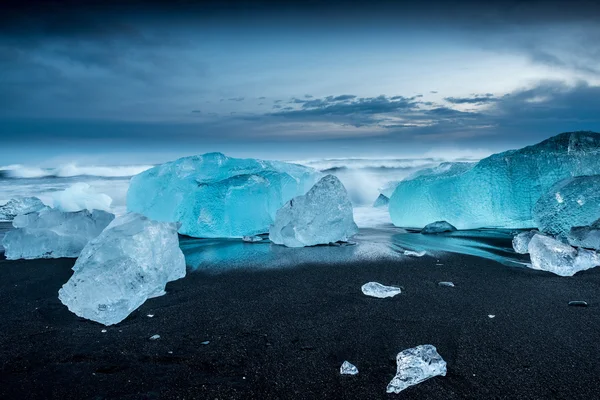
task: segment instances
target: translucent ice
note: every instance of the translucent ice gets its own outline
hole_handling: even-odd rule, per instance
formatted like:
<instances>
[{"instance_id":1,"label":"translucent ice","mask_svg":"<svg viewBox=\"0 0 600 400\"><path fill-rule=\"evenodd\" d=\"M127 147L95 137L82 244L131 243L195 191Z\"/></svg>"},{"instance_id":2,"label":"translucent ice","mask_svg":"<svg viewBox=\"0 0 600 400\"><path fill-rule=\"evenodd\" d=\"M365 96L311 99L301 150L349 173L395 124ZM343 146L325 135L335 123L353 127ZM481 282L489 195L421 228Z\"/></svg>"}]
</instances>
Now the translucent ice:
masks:
<instances>
[{"instance_id":1,"label":"translucent ice","mask_svg":"<svg viewBox=\"0 0 600 400\"><path fill-rule=\"evenodd\" d=\"M594 222L591 226L582 226L572 227L567 237L569 244L574 246L600 250L600 220Z\"/></svg>"},{"instance_id":2,"label":"translucent ice","mask_svg":"<svg viewBox=\"0 0 600 400\"><path fill-rule=\"evenodd\" d=\"M388 206L389 202L389 198L382 194L381 193L374 203L373 206L378 208L380 207L384 207Z\"/></svg>"},{"instance_id":3,"label":"translucent ice","mask_svg":"<svg viewBox=\"0 0 600 400\"><path fill-rule=\"evenodd\" d=\"M141 213L155 220L171 222L181 222L180 233L196 237L236 237L249 236L267 232L279 208L293 197L306 193L323 174L310 168L282 162L231 158L219 153L210 153L205 155L186 157L154 167L133 177L127 195L127 210Z\"/></svg>"},{"instance_id":4,"label":"translucent ice","mask_svg":"<svg viewBox=\"0 0 600 400\"><path fill-rule=\"evenodd\" d=\"M525 228L535 226L532 211L537 199L557 182L568 177L600 174L600 134L588 132L573 132L561 134L535 145L490 156L477 163L459 163L443 164L438 167L418 172L400 182L390 199L389 210L393 223L398 226L419 227L436 220L449 220L459 229L487 227Z\"/></svg>"},{"instance_id":5,"label":"translucent ice","mask_svg":"<svg viewBox=\"0 0 600 400\"><path fill-rule=\"evenodd\" d=\"M600 217L600 175L582 176L562 180L551 187L536 203L534 209L534 215L536 226L543 231L555 235L566 236L573 226L589 226Z\"/></svg>"},{"instance_id":6,"label":"translucent ice","mask_svg":"<svg viewBox=\"0 0 600 400\"><path fill-rule=\"evenodd\" d=\"M179 247L176 223L156 222L136 213L128 213L115 219L102 233L85 247L73 267L74 273L67 283L59 290L59 298L75 315L107 325L116 324L123 320L149 298L163 295L166 283L184 277L186 272L184 256Z\"/></svg>"},{"instance_id":7,"label":"translucent ice","mask_svg":"<svg viewBox=\"0 0 600 400\"><path fill-rule=\"evenodd\" d=\"M269 230L269 238L273 243L280 244L290 247L301 247L347 240L359 231L353 219L353 208L345 188L339 180L334 175L327 175L320 180L304 195L293 198L277 211L276 218Z\"/></svg>"},{"instance_id":8,"label":"translucent ice","mask_svg":"<svg viewBox=\"0 0 600 400\"><path fill-rule=\"evenodd\" d=\"M456 231L457 230L454 226L449 223L445 221L436 221L425 226L421 231L422 234L432 234L448 232Z\"/></svg>"},{"instance_id":9,"label":"translucent ice","mask_svg":"<svg viewBox=\"0 0 600 400\"><path fill-rule=\"evenodd\" d=\"M523 254L528 254L528 246L530 241L536 234L540 234L540 232L536 230L522 232L518 234L513 238L512 242L513 248L516 253Z\"/></svg>"},{"instance_id":10,"label":"translucent ice","mask_svg":"<svg viewBox=\"0 0 600 400\"><path fill-rule=\"evenodd\" d=\"M399 393L409 387L420 383L428 379L439 375L446 376L446 363L438 353L436 348L431 345L421 345L416 347L404 350L397 355L397 374L387 386L387 393Z\"/></svg>"},{"instance_id":11,"label":"translucent ice","mask_svg":"<svg viewBox=\"0 0 600 400\"><path fill-rule=\"evenodd\" d=\"M355 375L359 372L356 366L347 361L344 361L340 368L340 374L345 375Z\"/></svg>"},{"instance_id":12,"label":"translucent ice","mask_svg":"<svg viewBox=\"0 0 600 400\"><path fill-rule=\"evenodd\" d=\"M108 195L96 192L88 183L76 183L63 191L55 192L53 195L53 207L62 211L72 212L86 209L90 211L95 210L100 210L109 211L111 206L112 200Z\"/></svg>"},{"instance_id":13,"label":"translucent ice","mask_svg":"<svg viewBox=\"0 0 600 400\"><path fill-rule=\"evenodd\" d=\"M534 235L530 241L528 247L531 259L531 267L534 269L549 271L561 276L573 276L576 272L599 266L600 266L600 255L596 252L580 248L576 249L553 238L541 235Z\"/></svg>"},{"instance_id":14,"label":"translucent ice","mask_svg":"<svg viewBox=\"0 0 600 400\"><path fill-rule=\"evenodd\" d=\"M390 286L386 286L376 282L368 282L361 287L363 294L373 297L382 298L393 297L401 293L401 289L397 287Z\"/></svg>"},{"instance_id":15,"label":"translucent ice","mask_svg":"<svg viewBox=\"0 0 600 400\"><path fill-rule=\"evenodd\" d=\"M444 281L442 282L438 282L439 287L440 286L447 287L454 287L456 286L452 283L454 282Z\"/></svg>"},{"instance_id":16,"label":"translucent ice","mask_svg":"<svg viewBox=\"0 0 600 400\"><path fill-rule=\"evenodd\" d=\"M0 207L0 221L12 221L17 215L21 214L25 214L39 211L46 207L42 201L36 197L17 197L10 200L5 204Z\"/></svg>"},{"instance_id":17,"label":"translucent ice","mask_svg":"<svg viewBox=\"0 0 600 400\"><path fill-rule=\"evenodd\" d=\"M7 232L3 240L5 251L6 259L29 259L44 258L77 257L88 242L98 236L107 225L114 219L114 215L100 210L89 211L85 210L77 212L63 212L55 209L45 208L38 212L18 215L13 221L13 225L16 229Z\"/></svg>"},{"instance_id":18,"label":"translucent ice","mask_svg":"<svg viewBox=\"0 0 600 400\"><path fill-rule=\"evenodd\" d=\"M259 236L243 236L242 239L244 242L253 243L259 242L263 240L263 238Z\"/></svg>"}]
</instances>

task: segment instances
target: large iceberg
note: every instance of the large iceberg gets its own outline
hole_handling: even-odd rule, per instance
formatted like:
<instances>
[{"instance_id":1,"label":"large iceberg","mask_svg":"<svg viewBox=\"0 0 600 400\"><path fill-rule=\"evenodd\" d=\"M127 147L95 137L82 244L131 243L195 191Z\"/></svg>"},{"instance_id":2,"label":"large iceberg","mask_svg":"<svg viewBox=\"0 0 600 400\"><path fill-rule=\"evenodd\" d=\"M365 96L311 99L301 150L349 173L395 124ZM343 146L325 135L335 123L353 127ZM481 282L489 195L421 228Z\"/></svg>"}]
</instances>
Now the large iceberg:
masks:
<instances>
[{"instance_id":1,"label":"large iceberg","mask_svg":"<svg viewBox=\"0 0 600 400\"><path fill-rule=\"evenodd\" d=\"M17 215L30 213L40 211L46 207L40 199L36 197L17 197L10 200L5 204L0 207L0 221L12 221Z\"/></svg>"},{"instance_id":2,"label":"large iceberg","mask_svg":"<svg viewBox=\"0 0 600 400\"><path fill-rule=\"evenodd\" d=\"M179 247L176 223L156 222L136 213L129 213L115 219L102 233L85 247L73 267L74 273L67 283L59 290L59 298L75 315L107 325L117 324L150 298L165 294L165 283L184 277L186 272L184 255Z\"/></svg>"},{"instance_id":3,"label":"large iceberg","mask_svg":"<svg viewBox=\"0 0 600 400\"><path fill-rule=\"evenodd\" d=\"M569 244L579 247L595 249L596 250L600 250L600 219L593 223L589 226L580 226L572 227L567 237Z\"/></svg>"},{"instance_id":4,"label":"large iceberg","mask_svg":"<svg viewBox=\"0 0 600 400\"><path fill-rule=\"evenodd\" d=\"M401 351L397 356L397 374L387 386L387 393L399 393L409 387L420 383L430 378L441 375L445 377L447 370L446 363L438 353L436 348L432 345L419 345L419 346Z\"/></svg>"},{"instance_id":5,"label":"large iceberg","mask_svg":"<svg viewBox=\"0 0 600 400\"><path fill-rule=\"evenodd\" d=\"M536 226L545 233L565 237L573 226L588 226L600 217L600 175L593 176L581 176L565 179L555 184L543 195L537 201L534 208L534 215Z\"/></svg>"},{"instance_id":6,"label":"large iceberg","mask_svg":"<svg viewBox=\"0 0 600 400\"><path fill-rule=\"evenodd\" d=\"M358 232L358 228L353 219L353 208L345 188L341 182L334 175L327 175L317 182L306 194L293 198L277 211L276 218L269 230L269 238L273 243L280 244L290 247L302 247L347 240Z\"/></svg>"},{"instance_id":7,"label":"large iceberg","mask_svg":"<svg viewBox=\"0 0 600 400\"><path fill-rule=\"evenodd\" d=\"M187 157L163 164L145 171L133 177L127 195L127 207L129 211L137 212L157 221L181 222L179 233L196 237L235 237L250 236L267 232L279 208L293 197L306 193L323 175L312 168L282 162L231 158L219 153L209 153L204 155Z\"/></svg>"},{"instance_id":8,"label":"large iceberg","mask_svg":"<svg viewBox=\"0 0 600 400\"><path fill-rule=\"evenodd\" d=\"M430 221L441 220L451 221L459 230L482 227L500 227L521 228L534 227L533 208L538 198L557 182L568 177L600 174L600 134L589 132L573 132L561 134L532 146L493 155L475 163L445 163L437 167L417 172L399 183L390 199L389 210L393 223L398 226L421 227Z\"/></svg>"},{"instance_id":9,"label":"large iceberg","mask_svg":"<svg viewBox=\"0 0 600 400\"><path fill-rule=\"evenodd\" d=\"M114 215L101 210L72 212L64 212L55 209L45 208L38 212L19 215L13 220L14 229L7 232L2 243L5 249L5 257L10 260L19 259L54 258L67 257L76 258L88 242L99 235L106 226L114 219Z\"/></svg>"},{"instance_id":10,"label":"large iceberg","mask_svg":"<svg viewBox=\"0 0 600 400\"><path fill-rule=\"evenodd\" d=\"M577 272L595 267L600 265L600 254L593 251L580 248L576 249L553 238L542 235L534 235L530 241L528 247L531 259L531 267L534 269L542 270L551 272L561 276L572 276Z\"/></svg>"},{"instance_id":11,"label":"large iceberg","mask_svg":"<svg viewBox=\"0 0 600 400\"><path fill-rule=\"evenodd\" d=\"M95 189L86 183L80 182L72 185L63 191L55 192L52 197L53 199L53 207L62 211L73 212L83 210L100 210L109 211L112 201L111 197L105 194L97 193Z\"/></svg>"}]
</instances>

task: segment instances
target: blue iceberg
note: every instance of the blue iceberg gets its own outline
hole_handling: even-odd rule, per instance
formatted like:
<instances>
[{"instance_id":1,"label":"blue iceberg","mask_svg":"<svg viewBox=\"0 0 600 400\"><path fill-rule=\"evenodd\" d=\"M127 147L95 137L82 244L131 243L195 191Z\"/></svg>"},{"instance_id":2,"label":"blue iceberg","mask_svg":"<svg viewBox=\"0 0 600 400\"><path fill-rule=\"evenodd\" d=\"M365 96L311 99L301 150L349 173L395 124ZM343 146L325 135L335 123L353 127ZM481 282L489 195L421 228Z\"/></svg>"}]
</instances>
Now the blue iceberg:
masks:
<instances>
[{"instance_id":1,"label":"blue iceberg","mask_svg":"<svg viewBox=\"0 0 600 400\"><path fill-rule=\"evenodd\" d=\"M39 211L47 207L45 205L38 197L17 197L10 200L4 205L0 206L0 221L12 221L17 215L26 214Z\"/></svg>"},{"instance_id":2,"label":"blue iceberg","mask_svg":"<svg viewBox=\"0 0 600 400\"><path fill-rule=\"evenodd\" d=\"M274 221L277 210L289 200L296 196L305 194L323 175L312 168L282 162L231 158L219 153L210 153L202 155L186 157L154 167L133 177L127 195L127 210L133 212L137 212L157 221L182 223L178 233L195 237L211 238L218 237L237 237L250 236L268 232L270 224Z\"/></svg>"},{"instance_id":3,"label":"blue iceberg","mask_svg":"<svg viewBox=\"0 0 600 400\"><path fill-rule=\"evenodd\" d=\"M389 209L392 221L396 226L421 227L432 221L439 220L450 220L458 229L469 229L483 227L525 228L535 226L533 209L538 199L560 180L576 176L600 174L600 134L589 132L572 132L558 135L535 145L492 155L476 163L444 163L437 167L419 171L398 184L390 200Z\"/></svg>"}]
</instances>

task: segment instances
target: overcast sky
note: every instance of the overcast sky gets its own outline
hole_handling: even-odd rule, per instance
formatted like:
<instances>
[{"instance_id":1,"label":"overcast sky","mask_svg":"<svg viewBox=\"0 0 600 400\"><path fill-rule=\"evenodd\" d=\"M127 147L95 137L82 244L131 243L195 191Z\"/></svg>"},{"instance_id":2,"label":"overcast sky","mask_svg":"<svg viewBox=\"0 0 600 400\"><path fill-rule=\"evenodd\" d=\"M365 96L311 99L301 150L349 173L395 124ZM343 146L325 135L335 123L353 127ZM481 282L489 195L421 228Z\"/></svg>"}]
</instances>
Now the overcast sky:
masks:
<instances>
[{"instance_id":1,"label":"overcast sky","mask_svg":"<svg viewBox=\"0 0 600 400\"><path fill-rule=\"evenodd\" d=\"M276 3L240 1L199 5L189 1L167 2L58 1L6 3L0 21L0 165L38 163L71 158L91 158L103 163L155 162L181 155L218 151L241 156L289 159L350 156L381 157L416 155L449 149L496 151L530 144L564 131L600 129L600 8L592 1L505 1L484 2L423 2L416 6L403 2L354 1L350 3L305 1L285 6Z\"/></svg>"}]
</instances>

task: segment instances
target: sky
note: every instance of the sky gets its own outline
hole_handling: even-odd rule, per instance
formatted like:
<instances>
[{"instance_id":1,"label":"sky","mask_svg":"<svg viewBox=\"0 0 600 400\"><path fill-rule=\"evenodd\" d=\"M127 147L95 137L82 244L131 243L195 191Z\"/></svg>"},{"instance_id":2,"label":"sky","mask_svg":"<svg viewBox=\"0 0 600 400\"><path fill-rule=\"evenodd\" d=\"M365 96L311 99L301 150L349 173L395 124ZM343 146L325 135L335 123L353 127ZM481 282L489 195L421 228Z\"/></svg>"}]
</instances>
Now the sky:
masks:
<instances>
[{"instance_id":1,"label":"sky","mask_svg":"<svg viewBox=\"0 0 600 400\"><path fill-rule=\"evenodd\" d=\"M523 0L394 2L390 1L315 1L279 2L234 0L217 2L168 1L4 1L0 26L0 164L50 164L80 159L95 163L154 163L185 155L219 151L229 155L273 159L308 159L334 157L398 157L439 154L476 155L524 146L565 131L600 129L600 8L595 1L529 1Z\"/></svg>"}]
</instances>

